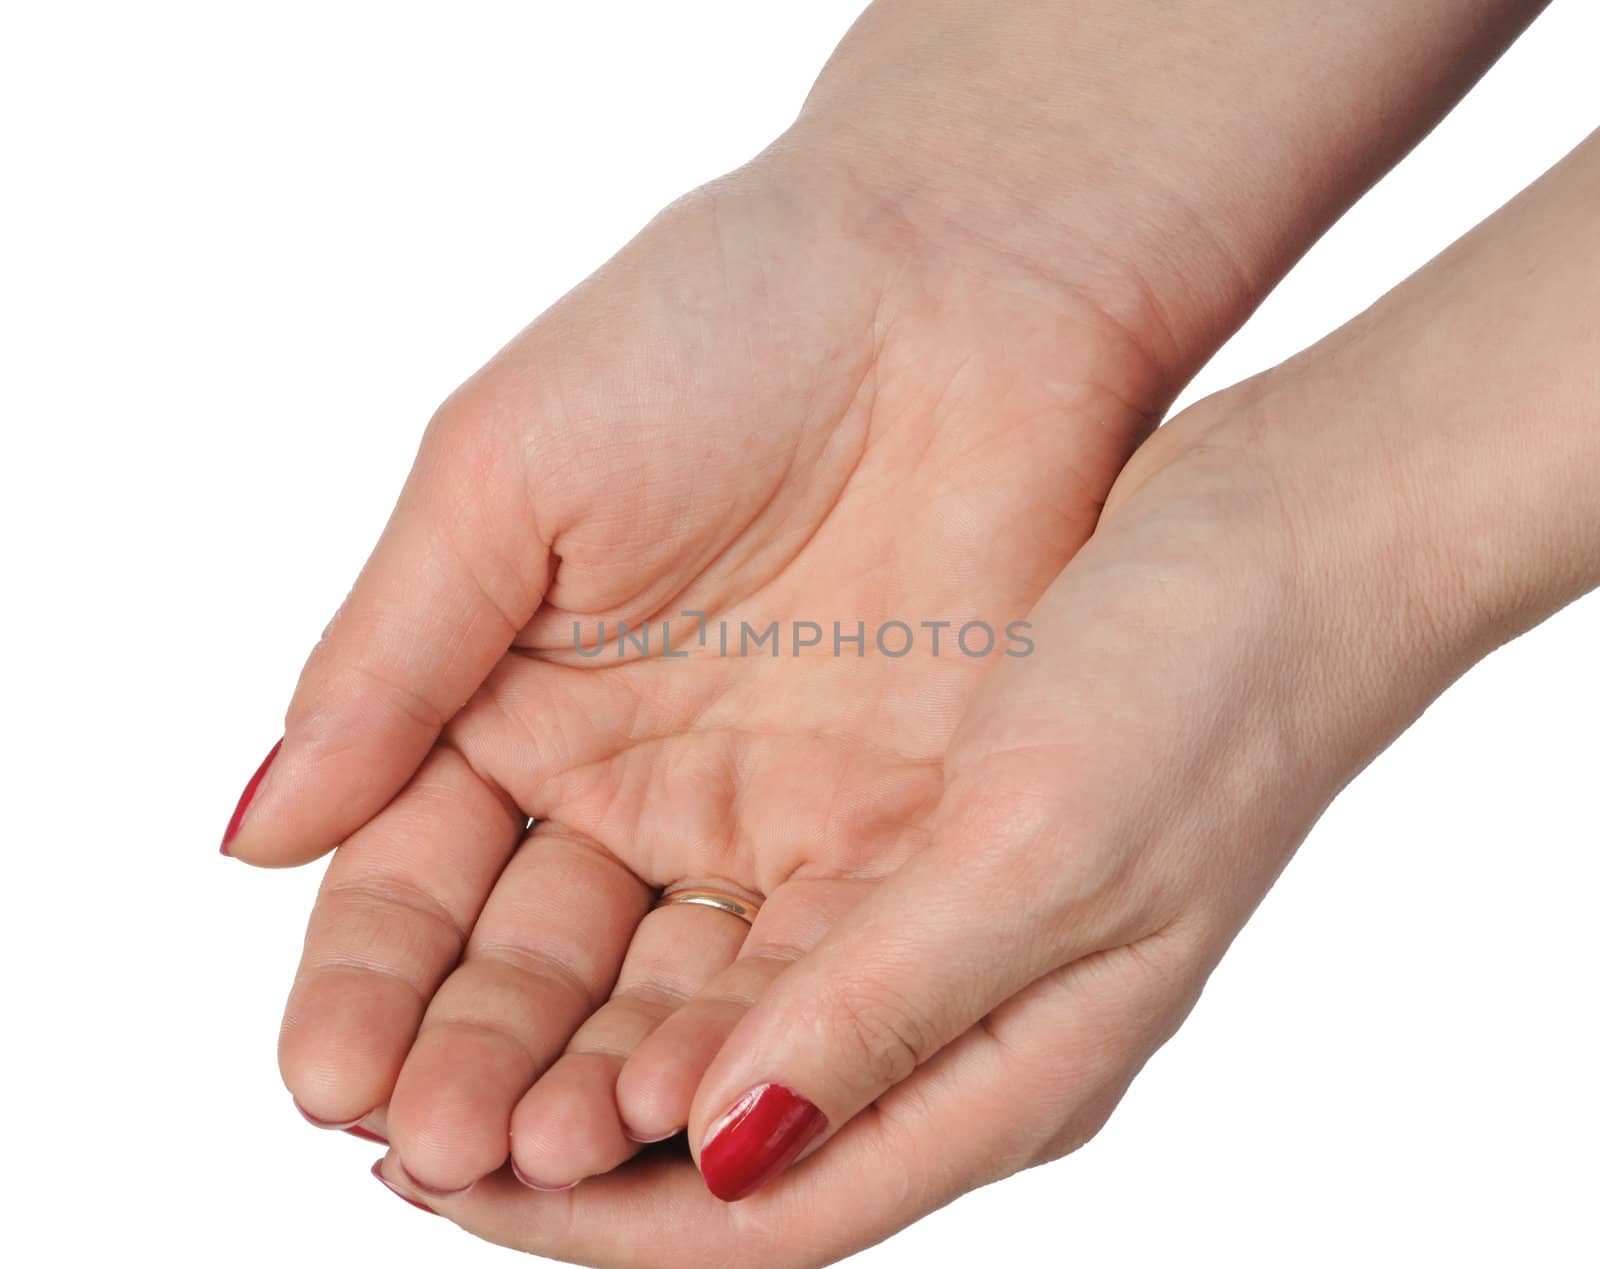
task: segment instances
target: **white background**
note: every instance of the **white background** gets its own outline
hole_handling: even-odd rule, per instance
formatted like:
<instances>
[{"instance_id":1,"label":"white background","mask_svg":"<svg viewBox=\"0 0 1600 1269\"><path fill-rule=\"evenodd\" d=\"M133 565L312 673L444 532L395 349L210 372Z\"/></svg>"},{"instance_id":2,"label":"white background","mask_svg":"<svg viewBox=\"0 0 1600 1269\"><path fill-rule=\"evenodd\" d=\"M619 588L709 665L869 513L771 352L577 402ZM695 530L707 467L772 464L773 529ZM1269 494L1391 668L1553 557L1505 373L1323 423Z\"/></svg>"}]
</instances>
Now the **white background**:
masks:
<instances>
[{"instance_id":1,"label":"white background","mask_svg":"<svg viewBox=\"0 0 1600 1269\"><path fill-rule=\"evenodd\" d=\"M512 1265L515 1258L397 1202L366 1174L376 1148L302 1124L275 1074L276 1024L319 869L264 875L218 857L215 845L241 784L273 739L296 669L371 545L432 407L506 337L609 254L670 197L746 159L787 123L859 3L639 2L601 4L17 4L0 17L0 495L6 583L2 938L7 962L0 1252L16 1263ZM863 1265L1593 1265L1600 1261L1595 947L1600 604L1591 598L1475 670L1337 803L1227 960L1185 1031L1150 1065L1103 1136L1078 1156L971 1196L854 1262ZM1562 0L1429 142L1318 247L1196 386L1208 391L1280 358L1355 312L1504 200L1599 124L1600 5Z\"/></svg>"}]
</instances>

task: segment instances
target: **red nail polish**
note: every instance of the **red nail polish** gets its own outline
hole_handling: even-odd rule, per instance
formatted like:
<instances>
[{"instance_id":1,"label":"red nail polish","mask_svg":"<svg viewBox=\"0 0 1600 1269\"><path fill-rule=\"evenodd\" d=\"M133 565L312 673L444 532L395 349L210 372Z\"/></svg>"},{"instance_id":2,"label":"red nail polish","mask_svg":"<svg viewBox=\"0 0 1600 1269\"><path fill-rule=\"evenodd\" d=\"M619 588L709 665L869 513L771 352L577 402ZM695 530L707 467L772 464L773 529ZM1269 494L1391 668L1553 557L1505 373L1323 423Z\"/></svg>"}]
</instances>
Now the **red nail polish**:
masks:
<instances>
[{"instance_id":1,"label":"red nail polish","mask_svg":"<svg viewBox=\"0 0 1600 1269\"><path fill-rule=\"evenodd\" d=\"M382 1168L382 1160L374 1163L370 1172L392 1193L413 1206L431 1214L438 1215L433 1209L406 1194L383 1175Z\"/></svg>"},{"instance_id":2,"label":"red nail polish","mask_svg":"<svg viewBox=\"0 0 1600 1269\"><path fill-rule=\"evenodd\" d=\"M343 1128L344 1132L358 1139L387 1146L388 1142L384 1137L358 1124Z\"/></svg>"},{"instance_id":3,"label":"red nail polish","mask_svg":"<svg viewBox=\"0 0 1600 1269\"><path fill-rule=\"evenodd\" d=\"M511 1169L516 1179L525 1187L538 1192L547 1193L556 1193L565 1192L575 1188L579 1181L574 1181L564 1185L557 1186L547 1185L533 1180L521 1171L513 1160L511 1164Z\"/></svg>"},{"instance_id":4,"label":"red nail polish","mask_svg":"<svg viewBox=\"0 0 1600 1269\"><path fill-rule=\"evenodd\" d=\"M267 772L278 753L282 743L281 738L272 748L250 779L242 792L227 826L221 845L221 854L230 855L229 844L237 834L245 816Z\"/></svg>"},{"instance_id":5,"label":"red nail polish","mask_svg":"<svg viewBox=\"0 0 1600 1269\"><path fill-rule=\"evenodd\" d=\"M764 1084L745 1094L714 1124L701 1148L700 1162L703 1179L712 1194L726 1202L738 1201L784 1170L826 1126L826 1119L815 1105L782 1085Z\"/></svg>"}]
</instances>

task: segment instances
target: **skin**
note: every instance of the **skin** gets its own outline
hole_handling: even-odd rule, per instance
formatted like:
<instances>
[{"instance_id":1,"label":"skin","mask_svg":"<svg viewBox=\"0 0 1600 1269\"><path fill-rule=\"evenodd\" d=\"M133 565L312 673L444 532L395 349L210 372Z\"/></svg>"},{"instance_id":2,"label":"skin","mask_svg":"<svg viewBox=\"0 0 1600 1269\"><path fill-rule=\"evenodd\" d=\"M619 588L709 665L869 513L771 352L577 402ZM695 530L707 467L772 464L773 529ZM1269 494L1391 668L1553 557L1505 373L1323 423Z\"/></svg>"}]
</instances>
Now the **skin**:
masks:
<instances>
[{"instance_id":1,"label":"skin","mask_svg":"<svg viewBox=\"0 0 1600 1269\"><path fill-rule=\"evenodd\" d=\"M1276 473L1239 439L1279 427L1262 384L1165 428L1122 469L1174 393L1311 239L1446 107L1538 5L1341 6L1318 49L1318 91L1307 91L1304 42L1280 6L1076 6L876 5L842 47L796 128L750 167L680 203L480 372L438 414L384 540L309 664L288 714L285 743L232 847L248 863L298 863L336 845L285 1019L281 1065L300 1105L327 1122L364 1118L396 1144L385 1174L484 1236L591 1263L704 1262L733 1246L768 1263L818 1263L880 1237L971 1186L1063 1152L1093 1132L1147 1056L1182 1019L1205 974L1327 798L1390 733L1370 721L1322 747L1293 732L1306 701L1261 693L1262 665L1286 673L1326 651L1274 627L1301 603L1270 543L1283 538ZM1042 638L1036 658L582 660L571 652L572 620L670 618L687 608L766 621L1032 617ZM751 1084L779 1077L819 1104L839 1133L783 1183L731 1209L709 1199L687 1162L660 1154L615 1172L643 1138L688 1125L691 1143ZM659 886L708 881L766 898L756 929L694 909L645 913ZM1442 671L1372 689L1398 728L1448 679ZM502 1171L509 1150L524 1175L547 1185L594 1177L567 1197L532 1194ZM1160 798L1138 781L1154 755L1179 774ZM978 1117L956 1153L926 1146ZM1232 823L1230 851L1203 850L1204 834ZM1034 918L1018 919L1015 894L1040 896ZM1336 695L1324 714L1360 713Z\"/></svg>"},{"instance_id":2,"label":"skin","mask_svg":"<svg viewBox=\"0 0 1600 1269\"><path fill-rule=\"evenodd\" d=\"M398 799L342 846L327 874L285 1024L282 1065L302 1107L339 1122L389 1102L387 1125L414 1175L439 1188L462 1187L504 1163L510 1110L622 976L620 1011L595 1020L581 1044L612 1051L731 961L742 926L692 910L643 917L657 888L692 878L768 896L763 934L785 942L814 920L806 880L892 870L916 850L943 785L939 758L988 665L958 656L865 659L576 656L571 621L596 619L662 622L699 609L762 629L773 619L840 613L848 621L983 613L996 626L1023 615L1092 528L1100 497L1147 427L1139 355L1080 300L1043 280L938 252L939 268L912 273L880 244L786 223L772 174L761 168L679 206L573 301L548 315L447 406L435 431L441 463L458 463L485 418L506 418L546 479L529 511L556 578L531 622L504 600L523 630ZM835 254L802 327L770 310L771 297L817 288L821 254ZM532 367L555 363L562 371L535 423L522 412ZM337 621L328 646L381 646L354 605ZM620 422L613 403L674 401L693 387L718 404L716 414L629 406ZM633 1126L648 1136L681 1127L687 1104L640 1108ZM554 1183L575 1179L571 1162L520 1155L528 1175ZM614 1081L616 1064L595 1060L553 1078ZM617 497L560 491L561 472L574 470ZM986 541L1014 539L1030 547L985 564ZM718 339L679 346L701 332L682 309L701 310ZM616 347L653 350L616 373ZM702 928L714 947L672 955ZM695 621L678 620L678 641L693 653ZM516 855L524 814L541 822ZM619 1162L614 1142L591 1169Z\"/></svg>"},{"instance_id":3,"label":"skin","mask_svg":"<svg viewBox=\"0 0 1600 1269\"><path fill-rule=\"evenodd\" d=\"M597 1264L829 1263L973 1187L1072 1150L1095 1132L1151 1052L1182 1022L1216 961L1330 799L1446 686L1483 655L1600 583L1600 386L1589 355L1600 340L1600 133L1539 183L1363 316L1296 359L1183 413L1138 451L1117 482L1097 531L1032 610L1040 655L998 669L975 700L948 748L949 784L926 851L857 904L740 1019L705 1077L696 1108L749 1081L741 1063L806 1088L844 1128L778 1184L732 1206L704 1193L688 1160L657 1156L559 1195L530 1195L499 1175L437 1209L477 1234L543 1254ZM854 993L862 1004L840 1028L812 1003Z\"/></svg>"}]
</instances>

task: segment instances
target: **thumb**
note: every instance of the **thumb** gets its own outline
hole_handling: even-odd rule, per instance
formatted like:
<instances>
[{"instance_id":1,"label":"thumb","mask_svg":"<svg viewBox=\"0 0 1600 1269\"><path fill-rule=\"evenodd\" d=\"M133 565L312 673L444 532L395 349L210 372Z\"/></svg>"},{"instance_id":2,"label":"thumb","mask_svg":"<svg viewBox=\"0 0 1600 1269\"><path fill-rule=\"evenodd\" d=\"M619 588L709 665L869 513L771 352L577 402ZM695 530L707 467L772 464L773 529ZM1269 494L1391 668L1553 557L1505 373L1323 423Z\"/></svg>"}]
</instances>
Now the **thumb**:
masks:
<instances>
[{"instance_id":1,"label":"thumb","mask_svg":"<svg viewBox=\"0 0 1600 1269\"><path fill-rule=\"evenodd\" d=\"M1120 941L1111 925L1094 914L1103 905L1084 901L1083 872L1064 866L1058 822L1041 820L997 834L992 820L983 839L955 825L942 831L932 845L884 882L773 983L734 1029L702 1079L690 1117L690 1141L699 1141L699 1164L708 1189L727 1202L743 1198L781 1172L812 1144L843 1124L1017 992L1058 966Z\"/></svg>"},{"instance_id":2,"label":"thumb","mask_svg":"<svg viewBox=\"0 0 1600 1269\"><path fill-rule=\"evenodd\" d=\"M473 408L458 398L444 406L427 429L415 464L383 534L348 598L311 654L288 707L283 739L248 785L221 844L223 852L263 866L305 863L333 848L384 807L414 773L450 717L470 698L538 607L549 581L551 553L539 534L521 467L520 422L508 414Z\"/></svg>"}]
</instances>

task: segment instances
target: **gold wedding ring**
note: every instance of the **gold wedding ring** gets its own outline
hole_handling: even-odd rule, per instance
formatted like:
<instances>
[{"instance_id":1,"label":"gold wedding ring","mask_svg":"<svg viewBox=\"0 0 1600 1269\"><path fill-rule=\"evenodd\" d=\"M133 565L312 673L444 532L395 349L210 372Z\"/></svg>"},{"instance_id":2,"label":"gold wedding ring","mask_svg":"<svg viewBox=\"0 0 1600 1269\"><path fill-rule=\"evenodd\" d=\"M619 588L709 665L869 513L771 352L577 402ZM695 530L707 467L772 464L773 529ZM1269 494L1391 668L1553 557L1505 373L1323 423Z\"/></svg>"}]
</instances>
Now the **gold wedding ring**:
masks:
<instances>
[{"instance_id":1,"label":"gold wedding ring","mask_svg":"<svg viewBox=\"0 0 1600 1269\"><path fill-rule=\"evenodd\" d=\"M687 904L708 907L727 913L753 925L756 916L760 909L760 905L723 891L699 888L685 888L664 894L656 903L657 908L675 904Z\"/></svg>"}]
</instances>

